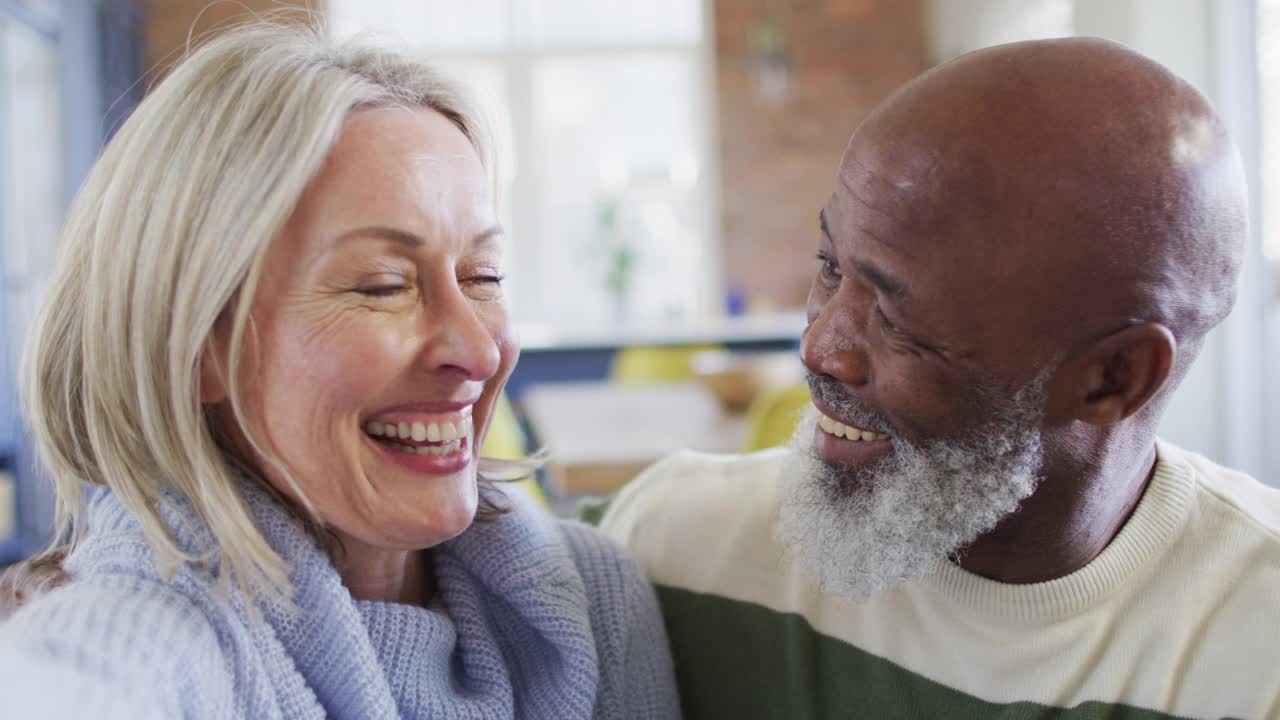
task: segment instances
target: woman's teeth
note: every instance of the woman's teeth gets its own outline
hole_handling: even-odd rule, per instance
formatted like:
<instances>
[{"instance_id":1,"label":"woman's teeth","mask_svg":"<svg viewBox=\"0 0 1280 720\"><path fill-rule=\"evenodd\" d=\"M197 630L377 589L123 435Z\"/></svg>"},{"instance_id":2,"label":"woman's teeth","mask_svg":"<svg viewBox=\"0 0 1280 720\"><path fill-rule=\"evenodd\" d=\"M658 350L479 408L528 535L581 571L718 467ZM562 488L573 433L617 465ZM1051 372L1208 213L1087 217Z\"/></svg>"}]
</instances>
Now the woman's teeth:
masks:
<instances>
[{"instance_id":1,"label":"woman's teeth","mask_svg":"<svg viewBox=\"0 0 1280 720\"><path fill-rule=\"evenodd\" d=\"M410 422L386 423L371 421L366 424L364 429L368 435L393 440L397 439L408 440L418 443L426 442L447 444L455 442L462 438L472 437L473 431L473 422L470 415L466 415L455 423L451 421L426 423L419 421Z\"/></svg>"},{"instance_id":2,"label":"woman's teeth","mask_svg":"<svg viewBox=\"0 0 1280 720\"><path fill-rule=\"evenodd\" d=\"M386 422L370 421L364 427L365 432L392 448L410 454L444 456L460 451L463 441L473 436L473 422L470 414L465 414L456 421L433 422L415 421Z\"/></svg>"},{"instance_id":3,"label":"woman's teeth","mask_svg":"<svg viewBox=\"0 0 1280 720\"><path fill-rule=\"evenodd\" d=\"M395 442L387 443L391 448L410 454L442 456L457 452L461 449L461 440L454 440L438 445L423 445L413 446Z\"/></svg>"},{"instance_id":4,"label":"woman's teeth","mask_svg":"<svg viewBox=\"0 0 1280 720\"><path fill-rule=\"evenodd\" d=\"M866 430L841 423L823 414L818 414L818 423L824 432L837 437L841 437L853 441L868 441L889 439L888 435Z\"/></svg>"}]
</instances>

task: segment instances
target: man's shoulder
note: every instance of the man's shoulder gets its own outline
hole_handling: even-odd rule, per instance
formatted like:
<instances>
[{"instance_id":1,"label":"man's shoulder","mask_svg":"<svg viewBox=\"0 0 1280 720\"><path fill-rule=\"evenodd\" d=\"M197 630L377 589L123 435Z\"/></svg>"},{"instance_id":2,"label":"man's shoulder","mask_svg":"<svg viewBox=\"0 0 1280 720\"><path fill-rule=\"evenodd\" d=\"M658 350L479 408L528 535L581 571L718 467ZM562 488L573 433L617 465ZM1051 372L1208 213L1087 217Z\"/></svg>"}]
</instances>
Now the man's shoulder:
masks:
<instances>
[{"instance_id":1,"label":"man's shoulder","mask_svg":"<svg viewBox=\"0 0 1280 720\"><path fill-rule=\"evenodd\" d=\"M773 504L776 482L783 465L790 456L790 452L780 447L755 453L739 455L718 455L686 450L673 453L648 468L618 492L601 519L600 527L619 540L620 533L631 533L637 525L661 521L665 524L691 521L697 524L715 523L721 511L732 510L735 515Z\"/></svg>"},{"instance_id":2,"label":"man's shoulder","mask_svg":"<svg viewBox=\"0 0 1280 720\"><path fill-rule=\"evenodd\" d=\"M771 535L776 514L778 477L791 452L780 448L744 455L713 455L688 451L677 452L652 466L621 490L603 515L600 526L605 533L631 550L655 583L686 587L713 587L722 573L751 573L757 567L766 568L767 574L777 574L777 551Z\"/></svg>"},{"instance_id":3,"label":"man's shoulder","mask_svg":"<svg viewBox=\"0 0 1280 720\"><path fill-rule=\"evenodd\" d=\"M1264 484L1249 474L1222 466L1199 454L1163 442L1158 446L1162 461L1184 469L1192 481L1196 505L1199 510L1199 522L1221 526L1217 531L1229 527L1271 546L1276 553L1280 553L1280 489Z\"/></svg>"}]
</instances>

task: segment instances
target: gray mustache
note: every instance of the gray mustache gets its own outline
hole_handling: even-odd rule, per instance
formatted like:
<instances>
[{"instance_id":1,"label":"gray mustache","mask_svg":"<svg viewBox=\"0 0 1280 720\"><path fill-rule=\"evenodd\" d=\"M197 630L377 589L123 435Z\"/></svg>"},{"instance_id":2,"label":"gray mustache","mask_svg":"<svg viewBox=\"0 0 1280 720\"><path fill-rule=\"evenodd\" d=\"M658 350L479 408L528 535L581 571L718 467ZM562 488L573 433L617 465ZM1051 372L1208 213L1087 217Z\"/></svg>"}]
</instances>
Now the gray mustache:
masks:
<instances>
[{"instance_id":1,"label":"gray mustache","mask_svg":"<svg viewBox=\"0 0 1280 720\"><path fill-rule=\"evenodd\" d=\"M831 376L818 374L806 370L805 377L813 397L841 416L836 419L863 429L886 434L893 434L891 425L886 418L848 395L840 382Z\"/></svg>"}]
</instances>

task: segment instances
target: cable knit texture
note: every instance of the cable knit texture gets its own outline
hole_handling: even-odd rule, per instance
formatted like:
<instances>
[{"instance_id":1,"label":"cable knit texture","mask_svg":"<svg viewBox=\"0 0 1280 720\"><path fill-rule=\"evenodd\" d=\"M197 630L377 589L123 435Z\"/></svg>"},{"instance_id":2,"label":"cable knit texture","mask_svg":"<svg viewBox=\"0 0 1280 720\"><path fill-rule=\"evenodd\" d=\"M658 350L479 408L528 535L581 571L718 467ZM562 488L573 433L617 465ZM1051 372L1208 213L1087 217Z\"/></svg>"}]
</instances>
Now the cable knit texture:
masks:
<instances>
[{"instance_id":1,"label":"cable knit texture","mask_svg":"<svg viewBox=\"0 0 1280 720\"><path fill-rule=\"evenodd\" d=\"M219 593L209 571L186 565L171 578L160 575L137 523L110 492L97 497L90 508L90 534L65 563L74 580L23 608L0 628L0 694L8 716L54 718L556 718L674 718L678 709L666 638L653 593L636 564L590 527L557 520L515 497L516 510L491 524L478 524L433 551L437 593L429 607L353 600L325 553L285 509L253 483L245 483L245 496L266 539L290 566L297 610L259 596L262 620L254 622L245 596ZM210 549L213 538L189 507L179 502L165 516L184 550Z\"/></svg>"}]
</instances>

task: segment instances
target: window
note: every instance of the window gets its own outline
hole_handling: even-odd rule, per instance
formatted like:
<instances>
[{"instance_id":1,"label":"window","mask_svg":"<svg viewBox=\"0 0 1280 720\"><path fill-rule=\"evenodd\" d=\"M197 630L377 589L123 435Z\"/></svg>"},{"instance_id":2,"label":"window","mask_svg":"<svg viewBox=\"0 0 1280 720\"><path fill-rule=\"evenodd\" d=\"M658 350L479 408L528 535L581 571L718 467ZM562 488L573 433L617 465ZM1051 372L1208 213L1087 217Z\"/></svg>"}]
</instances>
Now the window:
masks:
<instances>
[{"instance_id":1,"label":"window","mask_svg":"<svg viewBox=\"0 0 1280 720\"><path fill-rule=\"evenodd\" d=\"M1263 305L1267 359L1274 363L1280 356L1280 0L1257 0L1257 79L1260 153L1258 161L1261 179L1259 185L1260 231L1264 261L1263 289L1268 291L1270 302ZM1271 432L1268 438L1274 438L1274 430L1280 427L1280 379L1268 368L1263 402L1267 408L1265 430ZM1268 443L1270 476L1266 480L1280 487L1280 446L1273 441Z\"/></svg>"},{"instance_id":2,"label":"window","mask_svg":"<svg viewBox=\"0 0 1280 720\"><path fill-rule=\"evenodd\" d=\"M1272 268L1280 266L1280 0L1258 0L1258 81L1262 144L1261 168L1262 172L1261 196L1263 252Z\"/></svg>"},{"instance_id":3,"label":"window","mask_svg":"<svg viewBox=\"0 0 1280 720\"><path fill-rule=\"evenodd\" d=\"M0 4L0 472L0 494L0 563L8 562L24 553L24 538L31 549L47 538L48 494L32 490L35 475L27 472L18 417L15 375L28 322L34 313L40 289L56 247L65 197L58 46L56 38L56 14L41 14L49 3Z\"/></svg>"},{"instance_id":4,"label":"window","mask_svg":"<svg viewBox=\"0 0 1280 720\"><path fill-rule=\"evenodd\" d=\"M51 264L62 219L64 190L62 180L62 157L57 46L34 27L0 18L0 296L0 326L9 340L24 338L29 319L34 315L41 278ZM12 449L17 438L16 399L11 382L20 357L21 342L4 342L0 381L0 448Z\"/></svg>"},{"instance_id":5,"label":"window","mask_svg":"<svg viewBox=\"0 0 1280 720\"><path fill-rule=\"evenodd\" d=\"M698 318L719 306L713 177L708 177L713 161L709 136L712 74L703 4L686 0L652 0L641 3L616 0L400 0L375 3L330 0L331 27L339 37L369 30L405 41L483 96L507 139L502 166L509 181L501 209L509 237L511 305L518 321L561 327L602 327L619 323L656 324Z\"/></svg>"}]
</instances>

